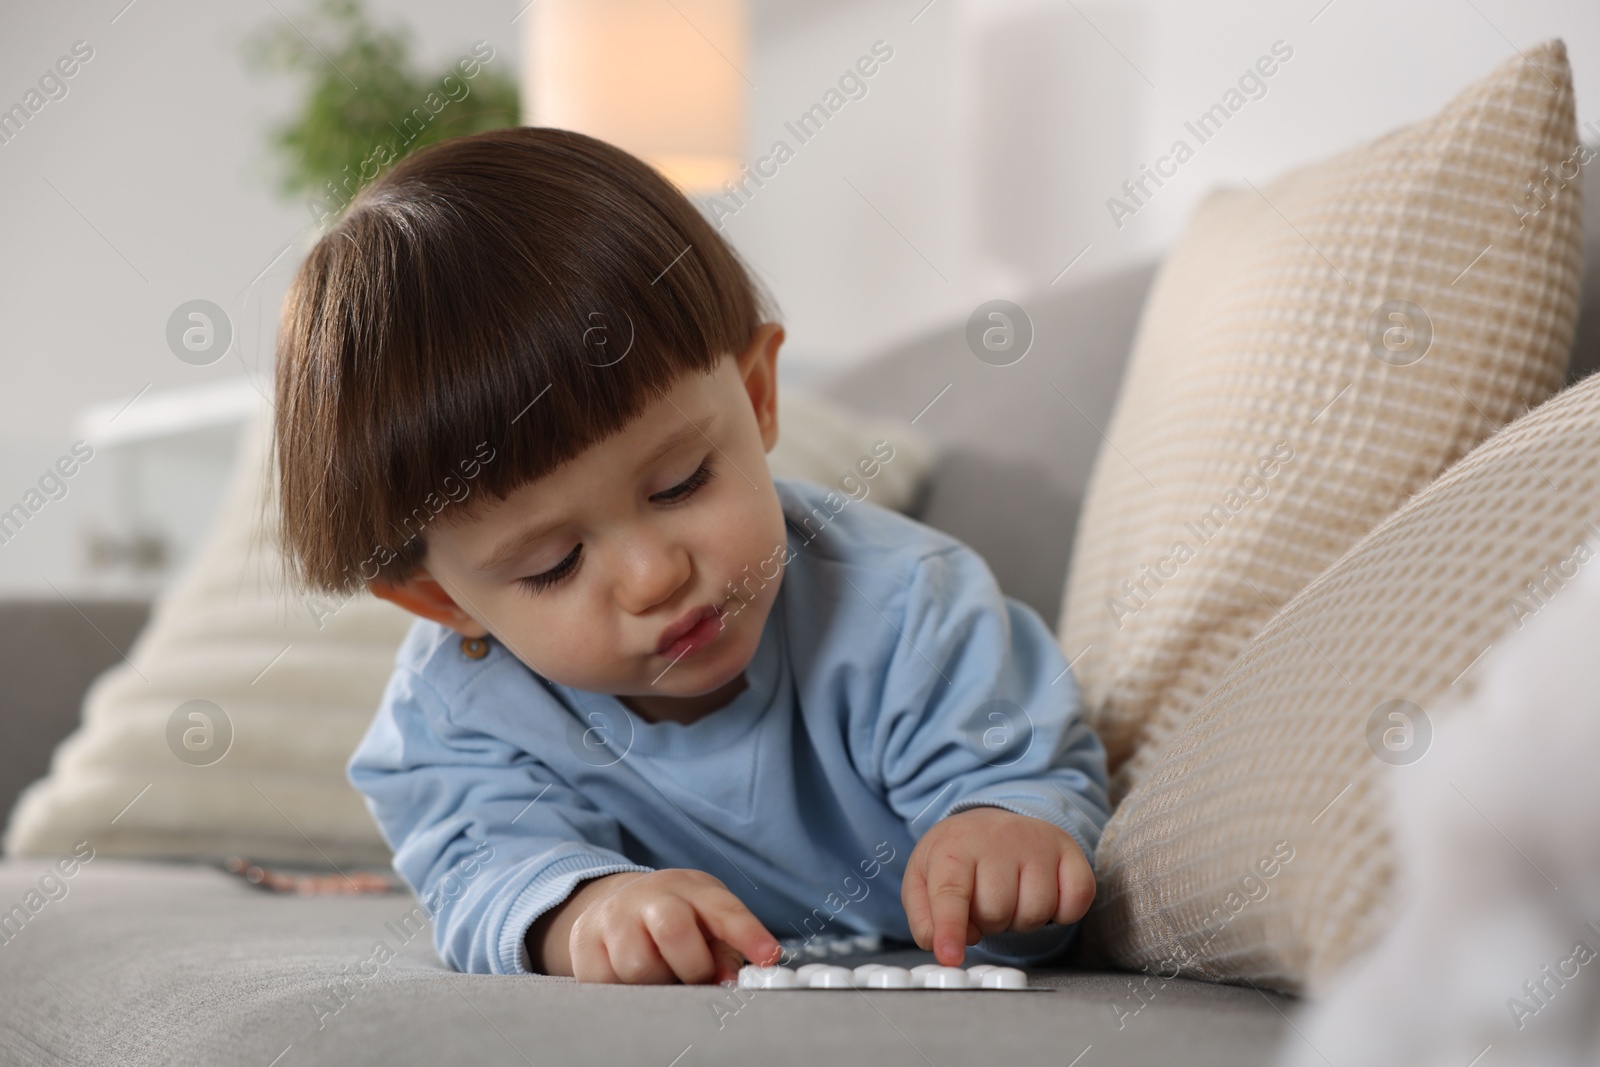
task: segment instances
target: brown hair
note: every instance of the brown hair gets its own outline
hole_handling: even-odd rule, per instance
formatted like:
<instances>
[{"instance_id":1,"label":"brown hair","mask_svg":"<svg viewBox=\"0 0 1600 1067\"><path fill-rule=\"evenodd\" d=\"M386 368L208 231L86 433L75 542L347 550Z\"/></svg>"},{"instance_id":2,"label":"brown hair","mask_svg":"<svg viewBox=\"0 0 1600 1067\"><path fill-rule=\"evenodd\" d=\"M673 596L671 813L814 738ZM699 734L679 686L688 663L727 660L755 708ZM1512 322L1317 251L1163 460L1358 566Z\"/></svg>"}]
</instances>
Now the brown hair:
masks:
<instances>
[{"instance_id":1,"label":"brown hair","mask_svg":"<svg viewBox=\"0 0 1600 1067\"><path fill-rule=\"evenodd\" d=\"M621 429L686 372L708 372L747 344L770 307L736 254L683 195L648 165L616 147L571 131L523 127L459 137L418 151L363 191L302 262L284 302L276 369L276 451L281 541L288 577L305 588L351 594L372 579L402 581L424 557L426 525L465 519L485 497L501 499Z\"/></svg>"}]
</instances>

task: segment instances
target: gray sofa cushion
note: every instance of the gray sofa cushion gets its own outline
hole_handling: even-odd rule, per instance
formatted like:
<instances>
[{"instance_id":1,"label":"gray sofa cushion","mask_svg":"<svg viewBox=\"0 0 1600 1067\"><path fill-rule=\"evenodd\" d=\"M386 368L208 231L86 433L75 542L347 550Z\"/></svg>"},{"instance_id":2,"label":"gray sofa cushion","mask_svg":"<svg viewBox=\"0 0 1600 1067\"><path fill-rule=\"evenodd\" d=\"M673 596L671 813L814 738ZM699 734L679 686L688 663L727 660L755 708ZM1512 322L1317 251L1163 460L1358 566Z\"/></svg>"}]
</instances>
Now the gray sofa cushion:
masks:
<instances>
[{"instance_id":1,"label":"gray sofa cushion","mask_svg":"<svg viewBox=\"0 0 1600 1067\"><path fill-rule=\"evenodd\" d=\"M917 1065L985 1062L1066 1065L1092 1044L1083 1067L1152 1063L1229 1064L1268 1062L1284 1031L1289 1002L1244 988L1151 979L1143 1008L1125 976L1036 971L1054 993L847 991L733 993L717 987L579 986L570 979L460 975L439 964L425 929L406 940L397 931L416 903L409 894L301 897L266 893L214 868L95 859L64 881L68 894L44 905L18 929L0 931L0 1062L7 1064L189 1064L294 1067L310 1064L406 1063L691 1065L708 1063ZM0 861L0 911L22 901L50 866L37 859ZM384 964L373 948L381 940L394 955ZM331 992L347 978L342 998Z\"/></svg>"}]
</instances>

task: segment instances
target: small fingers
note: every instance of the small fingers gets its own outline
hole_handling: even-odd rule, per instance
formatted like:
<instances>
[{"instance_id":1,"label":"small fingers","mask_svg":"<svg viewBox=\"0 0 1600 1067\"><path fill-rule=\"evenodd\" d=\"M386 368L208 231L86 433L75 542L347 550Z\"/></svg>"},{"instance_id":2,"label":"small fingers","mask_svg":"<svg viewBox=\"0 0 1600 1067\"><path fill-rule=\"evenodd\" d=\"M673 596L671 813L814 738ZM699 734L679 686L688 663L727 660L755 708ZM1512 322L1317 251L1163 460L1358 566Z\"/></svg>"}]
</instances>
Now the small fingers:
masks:
<instances>
[{"instance_id":1,"label":"small fingers","mask_svg":"<svg viewBox=\"0 0 1600 1067\"><path fill-rule=\"evenodd\" d=\"M608 952L603 941L585 945L580 948L575 945L570 951L570 959L574 977L578 982L606 983L615 983L621 980L611 965Z\"/></svg>"},{"instance_id":2,"label":"small fingers","mask_svg":"<svg viewBox=\"0 0 1600 1067\"><path fill-rule=\"evenodd\" d=\"M614 983L620 980L611 964L602 929L597 924L584 921L586 917L580 917L571 930L568 943L569 958L573 976L580 982L595 982Z\"/></svg>"},{"instance_id":3,"label":"small fingers","mask_svg":"<svg viewBox=\"0 0 1600 1067\"><path fill-rule=\"evenodd\" d=\"M643 910L643 921L660 957L678 980L686 984L698 984L712 980L716 973L716 964L695 910L686 899L676 896L666 896L652 903Z\"/></svg>"},{"instance_id":4,"label":"small fingers","mask_svg":"<svg viewBox=\"0 0 1600 1067\"><path fill-rule=\"evenodd\" d=\"M1057 866L1058 898L1055 921L1064 924L1075 923L1086 914L1096 895L1096 885L1093 870L1079 848L1073 847L1061 860Z\"/></svg>"},{"instance_id":5,"label":"small fingers","mask_svg":"<svg viewBox=\"0 0 1600 1067\"><path fill-rule=\"evenodd\" d=\"M1010 929L1022 932L1030 932L1041 928L1056 916L1059 895L1058 890L1058 868L1054 866L1041 867L1037 864L1024 866L1020 873L1017 894L1017 902Z\"/></svg>"},{"instance_id":6,"label":"small fingers","mask_svg":"<svg viewBox=\"0 0 1600 1067\"><path fill-rule=\"evenodd\" d=\"M725 943L757 964L768 965L775 963L781 950L776 940L748 908L725 887L719 886L695 898L695 908L700 918L713 937Z\"/></svg>"},{"instance_id":7,"label":"small fingers","mask_svg":"<svg viewBox=\"0 0 1600 1067\"><path fill-rule=\"evenodd\" d=\"M932 942L932 919L928 899L926 877L921 863L911 862L907 866L902 883L902 903L913 940L922 950L930 950Z\"/></svg>"},{"instance_id":8,"label":"small fingers","mask_svg":"<svg viewBox=\"0 0 1600 1067\"><path fill-rule=\"evenodd\" d=\"M715 982L720 982L736 980L745 958L741 952L721 940L713 940L711 949L716 965Z\"/></svg>"},{"instance_id":9,"label":"small fingers","mask_svg":"<svg viewBox=\"0 0 1600 1067\"><path fill-rule=\"evenodd\" d=\"M945 966L958 966L964 957L964 946L969 929L971 900L974 886L974 866L971 860L963 857L948 856L932 863L929 875L928 896L932 922L932 950L937 960Z\"/></svg>"},{"instance_id":10,"label":"small fingers","mask_svg":"<svg viewBox=\"0 0 1600 1067\"><path fill-rule=\"evenodd\" d=\"M652 936L641 921L634 921L621 929L608 934L605 940L605 947L610 966L618 981L630 984L657 984L673 982L674 973L658 951Z\"/></svg>"},{"instance_id":11,"label":"small fingers","mask_svg":"<svg viewBox=\"0 0 1600 1067\"><path fill-rule=\"evenodd\" d=\"M1019 870L1016 864L1002 859L995 859L977 864L973 896L970 908L970 920L982 934L998 933L1009 928L1015 913L1018 895Z\"/></svg>"}]
</instances>

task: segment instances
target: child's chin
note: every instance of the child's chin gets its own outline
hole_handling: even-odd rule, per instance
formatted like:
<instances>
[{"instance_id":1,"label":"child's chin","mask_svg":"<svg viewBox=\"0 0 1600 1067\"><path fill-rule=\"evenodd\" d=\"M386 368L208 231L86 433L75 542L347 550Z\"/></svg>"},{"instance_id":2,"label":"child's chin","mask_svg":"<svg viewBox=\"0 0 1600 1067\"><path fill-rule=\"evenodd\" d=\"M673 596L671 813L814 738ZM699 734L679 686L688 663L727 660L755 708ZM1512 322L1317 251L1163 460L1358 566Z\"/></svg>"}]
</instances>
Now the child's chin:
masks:
<instances>
[{"instance_id":1,"label":"child's chin","mask_svg":"<svg viewBox=\"0 0 1600 1067\"><path fill-rule=\"evenodd\" d=\"M676 664L668 672L668 676L654 687L654 691L677 696L690 697L706 695L730 683L742 673L754 657L755 648L746 648L742 635L725 630L714 642ZM674 674L679 675L675 680L670 677Z\"/></svg>"}]
</instances>

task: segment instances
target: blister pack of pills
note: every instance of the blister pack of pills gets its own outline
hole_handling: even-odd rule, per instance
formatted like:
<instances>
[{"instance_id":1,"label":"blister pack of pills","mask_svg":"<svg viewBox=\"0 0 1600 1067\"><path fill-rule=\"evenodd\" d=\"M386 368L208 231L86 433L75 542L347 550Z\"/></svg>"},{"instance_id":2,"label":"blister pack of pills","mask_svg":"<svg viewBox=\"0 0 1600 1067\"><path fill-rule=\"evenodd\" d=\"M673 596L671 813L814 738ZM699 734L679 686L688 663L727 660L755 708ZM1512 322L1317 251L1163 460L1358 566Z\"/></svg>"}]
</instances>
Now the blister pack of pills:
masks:
<instances>
[{"instance_id":1,"label":"blister pack of pills","mask_svg":"<svg viewBox=\"0 0 1600 1067\"><path fill-rule=\"evenodd\" d=\"M812 961L862 954L878 953L886 947L883 939L874 934L843 935L818 933L806 938L793 938L779 941L783 962L801 959Z\"/></svg>"},{"instance_id":2,"label":"blister pack of pills","mask_svg":"<svg viewBox=\"0 0 1600 1067\"><path fill-rule=\"evenodd\" d=\"M785 966L745 966L739 972L738 987L749 989L795 989L942 990L981 990L1050 992L1049 987L1030 987L1027 973L1017 968L980 964L965 968L923 964L909 968L871 963L852 968L821 963L809 963L793 969Z\"/></svg>"}]
</instances>

